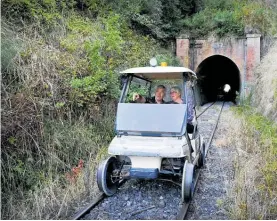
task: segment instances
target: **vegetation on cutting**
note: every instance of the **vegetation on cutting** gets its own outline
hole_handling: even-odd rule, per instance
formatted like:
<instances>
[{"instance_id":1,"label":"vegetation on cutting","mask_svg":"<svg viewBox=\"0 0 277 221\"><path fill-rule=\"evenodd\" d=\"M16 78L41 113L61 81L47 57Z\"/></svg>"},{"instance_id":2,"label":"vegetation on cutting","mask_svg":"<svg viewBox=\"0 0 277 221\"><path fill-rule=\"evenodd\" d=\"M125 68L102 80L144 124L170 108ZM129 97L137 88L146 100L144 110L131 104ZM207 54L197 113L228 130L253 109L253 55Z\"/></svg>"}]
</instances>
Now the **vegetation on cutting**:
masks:
<instances>
[{"instance_id":1,"label":"vegetation on cutting","mask_svg":"<svg viewBox=\"0 0 277 221\"><path fill-rule=\"evenodd\" d=\"M56 219L68 217L81 206L83 197L92 198L97 191L94 170L97 164L105 155L108 144L114 135L114 118L120 83L117 72L125 68L148 65L149 59L155 55L159 61L166 61L170 65L179 65L179 60L171 53L176 36L184 30L194 36L203 36L213 32L221 36L232 34L240 34L247 25L257 29L264 34L275 34L276 23L268 20L275 17L271 10L272 4L267 7L256 1L217 1L187 0L183 1L147 0L118 1L102 0L24 0L18 1L6 0L1 2L2 17L1 22L1 71L2 75L1 90L2 121L1 126L1 171L2 219Z\"/></svg>"},{"instance_id":2,"label":"vegetation on cutting","mask_svg":"<svg viewBox=\"0 0 277 221\"><path fill-rule=\"evenodd\" d=\"M275 41L272 45L268 53L263 59L260 64L254 71L256 80L251 93L243 103L241 107L234 108L235 118L230 127L230 143L236 147L238 155L235 161L235 165L234 184L230 194L231 202L231 217L234 219L276 219L277 215L277 201L276 203L277 191L276 185L277 179L277 127L276 123L277 109L276 89L277 75L277 68L274 62L277 54L277 45Z\"/></svg>"},{"instance_id":3,"label":"vegetation on cutting","mask_svg":"<svg viewBox=\"0 0 277 221\"><path fill-rule=\"evenodd\" d=\"M262 1L256 0L252 1L248 0L220 0L216 1L212 0L203 1L203 9L194 15L183 20L183 33L189 33L191 37L197 38L201 37L205 37L213 34L219 37L224 37L229 35L238 36L242 36L246 33L260 33L264 35L275 35L277 32L277 25L276 2L272 1Z\"/></svg>"},{"instance_id":4,"label":"vegetation on cutting","mask_svg":"<svg viewBox=\"0 0 277 221\"><path fill-rule=\"evenodd\" d=\"M234 108L234 123L230 125L232 132L230 132L230 144L236 148L237 152L237 156L235 160L235 165L234 182L230 194L230 214L232 219L277 219L276 203L277 189L275 184L277 179L276 169L277 171L277 126L272 122L266 118L249 106L243 106Z\"/></svg>"},{"instance_id":5,"label":"vegetation on cutting","mask_svg":"<svg viewBox=\"0 0 277 221\"><path fill-rule=\"evenodd\" d=\"M94 179L94 167L105 153L108 144L114 135L113 129L114 125L115 106L119 93L118 71L130 67L147 65L150 58L160 53L169 63L174 60L173 56L159 45L153 38L136 33L129 28L126 21L119 15L112 11L105 13L94 14L89 10L80 10L79 1L61 1L59 6L56 1L18 1L4 1L1 8L5 10L5 16L2 20L2 69L2 114L1 147L2 218L31 219L55 219L72 215L73 209L78 207L82 200L82 196L93 197L96 191Z\"/></svg>"}]
</instances>

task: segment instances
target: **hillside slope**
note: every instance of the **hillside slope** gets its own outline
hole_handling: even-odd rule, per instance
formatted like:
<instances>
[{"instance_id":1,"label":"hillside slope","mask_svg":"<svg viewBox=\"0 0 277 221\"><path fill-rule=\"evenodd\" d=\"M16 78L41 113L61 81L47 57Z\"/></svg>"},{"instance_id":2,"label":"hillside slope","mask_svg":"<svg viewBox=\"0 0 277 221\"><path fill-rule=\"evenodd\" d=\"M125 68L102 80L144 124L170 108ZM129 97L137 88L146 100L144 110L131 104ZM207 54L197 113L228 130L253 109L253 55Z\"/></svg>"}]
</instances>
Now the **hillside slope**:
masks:
<instances>
[{"instance_id":1,"label":"hillside slope","mask_svg":"<svg viewBox=\"0 0 277 221\"><path fill-rule=\"evenodd\" d=\"M256 67L255 74L256 78L255 85L253 91L253 95L252 99L253 105L257 107L257 110L265 116L277 123L277 65L276 61L277 55L277 41L273 45L273 46L257 68Z\"/></svg>"},{"instance_id":2,"label":"hillside slope","mask_svg":"<svg viewBox=\"0 0 277 221\"><path fill-rule=\"evenodd\" d=\"M1 59L2 63L1 70L2 74L1 91L1 183L2 219L59 219L71 216L73 212L81 207L84 199L93 198L98 189L95 184L95 169L98 163L106 152L107 147L114 135L115 105L119 95L119 78L118 71L130 67L147 65L150 58L156 56L172 65L176 64L177 60L169 51L161 47L159 43L150 36L139 34L130 28L121 14L101 10L100 5L95 10L99 13L89 10L81 10L79 6L70 6L70 2L77 3L77 1L62 1L64 4L62 10L58 1L38 1L6 1L1 5L3 14L1 21Z\"/></svg>"}]
</instances>

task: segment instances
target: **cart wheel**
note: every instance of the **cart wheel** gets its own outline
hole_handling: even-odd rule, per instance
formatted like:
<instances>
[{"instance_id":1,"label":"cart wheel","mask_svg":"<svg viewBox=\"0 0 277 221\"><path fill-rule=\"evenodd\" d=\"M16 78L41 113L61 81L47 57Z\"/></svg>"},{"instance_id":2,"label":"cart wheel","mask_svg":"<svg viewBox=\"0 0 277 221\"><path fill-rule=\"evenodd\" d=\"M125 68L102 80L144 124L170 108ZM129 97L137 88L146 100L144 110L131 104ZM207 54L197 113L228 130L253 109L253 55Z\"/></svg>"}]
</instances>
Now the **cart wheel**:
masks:
<instances>
[{"instance_id":1,"label":"cart wheel","mask_svg":"<svg viewBox=\"0 0 277 221\"><path fill-rule=\"evenodd\" d=\"M187 202L191 199L194 189L194 185L193 181L194 177L194 165L186 161L184 165L182 179L182 203Z\"/></svg>"},{"instance_id":2,"label":"cart wheel","mask_svg":"<svg viewBox=\"0 0 277 221\"><path fill-rule=\"evenodd\" d=\"M198 164L199 169L200 168L204 165L205 161L205 143L203 142L200 148L199 156L197 166Z\"/></svg>"},{"instance_id":3,"label":"cart wheel","mask_svg":"<svg viewBox=\"0 0 277 221\"><path fill-rule=\"evenodd\" d=\"M112 156L100 164L97 171L97 182L98 188L108 196L112 196L117 191L118 181L119 180L115 181L112 177L112 174L115 169L117 169L116 164L117 164L117 160L116 157Z\"/></svg>"}]
</instances>

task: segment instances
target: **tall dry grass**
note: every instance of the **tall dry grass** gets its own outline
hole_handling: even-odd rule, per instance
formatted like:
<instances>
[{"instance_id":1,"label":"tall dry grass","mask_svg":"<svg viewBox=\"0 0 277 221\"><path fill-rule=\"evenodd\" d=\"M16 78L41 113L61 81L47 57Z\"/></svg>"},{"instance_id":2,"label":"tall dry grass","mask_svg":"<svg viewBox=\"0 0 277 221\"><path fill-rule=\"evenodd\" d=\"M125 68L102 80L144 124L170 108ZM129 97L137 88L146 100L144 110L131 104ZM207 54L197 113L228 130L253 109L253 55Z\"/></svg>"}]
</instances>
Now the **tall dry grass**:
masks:
<instances>
[{"instance_id":1,"label":"tall dry grass","mask_svg":"<svg viewBox=\"0 0 277 221\"><path fill-rule=\"evenodd\" d=\"M102 119L89 124L85 122L85 118L80 118L79 121L70 121L65 120L55 121L44 120L42 124L43 135L35 137L36 133L31 134L28 132L31 128L21 130L13 134L15 140L10 140L9 145L2 145L1 162L2 169L1 178L2 192L1 196L2 202L2 219L63 219L71 215L83 206L84 200L88 200L95 196L98 190L95 184L95 170L99 162L106 153L106 148L113 135L113 118L106 115ZM110 113L114 112L113 108L106 109Z\"/></svg>"},{"instance_id":2,"label":"tall dry grass","mask_svg":"<svg viewBox=\"0 0 277 221\"><path fill-rule=\"evenodd\" d=\"M59 49L56 40L64 36L66 32L63 28L58 32L48 36L48 43L41 34L38 27L34 24L23 28L23 31L19 32L16 27L7 22L2 20L2 55L1 110L1 219L64 219L70 216L84 204L84 199L88 200L95 195L98 190L95 184L95 169L99 161L106 153L107 146L114 134L113 130L115 110L115 102L111 100L104 100L90 108L76 108L69 93L71 89L66 78L60 71L66 67L74 69L78 58L67 52Z\"/></svg>"},{"instance_id":3,"label":"tall dry grass","mask_svg":"<svg viewBox=\"0 0 277 221\"><path fill-rule=\"evenodd\" d=\"M231 219L277 219L277 189L276 185L277 181L277 112L277 65L276 61L277 53L277 42L275 42L259 65L255 70L255 83L251 94L244 106L234 108L232 113L229 113L229 129L227 135L229 145L236 149L235 170L234 180L232 184L232 188L229 192L230 206L229 204Z\"/></svg>"},{"instance_id":4,"label":"tall dry grass","mask_svg":"<svg viewBox=\"0 0 277 221\"><path fill-rule=\"evenodd\" d=\"M229 128L226 135L229 145L236 149L236 154L234 162L234 179L231 188L228 192L229 202L229 207L231 219L277 219L277 187L276 189L277 176L276 172L277 168L277 161L276 157L277 149L277 127L272 124L265 118L249 109L245 110L242 108L235 108L233 112L229 112Z\"/></svg>"},{"instance_id":5,"label":"tall dry grass","mask_svg":"<svg viewBox=\"0 0 277 221\"><path fill-rule=\"evenodd\" d=\"M1 52L2 67L1 98L1 160L2 208L1 219L59 219L72 215L72 211L81 204L84 198L88 199L94 195L96 191L94 176L94 169L101 156L105 155L107 147L114 135L114 125L116 102L119 92L118 71L128 67L144 65L159 50L170 62L176 60L169 52L159 46L154 39L138 34L131 30L120 16L112 13L97 16L81 12L77 9L68 10L66 14L58 10L51 11L46 5L55 6L52 1L42 4L28 4L29 0L23 2L5 3L4 9L8 8L1 21L2 26L1 35L2 39Z\"/></svg>"},{"instance_id":6,"label":"tall dry grass","mask_svg":"<svg viewBox=\"0 0 277 221\"><path fill-rule=\"evenodd\" d=\"M255 69L255 82L253 90L253 96L252 98L253 106L257 108L260 113L269 118L277 123L277 65L276 61L277 55L277 41L272 46L263 60L262 60L260 65Z\"/></svg>"},{"instance_id":7,"label":"tall dry grass","mask_svg":"<svg viewBox=\"0 0 277 221\"><path fill-rule=\"evenodd\" d=\"M28 132L31 128L20 130L14 134L15 140L10 140L8 145L2 145L1 162L2 169L1 178L2 192L1 196L2 204L2 210L1 219L63 219L71 215L83 206L84 200L88 200L95 196L98 190L95 184L95 170L99 162L106 154L106 148L113 135L113 118L104 115L104 117L93 123L86 123L85 118L81 118L77 121L70 122L66 120L55 121L45 120L42 123L43 135L35 137L36 133L31 134ZM108 104L107 112L111 113L115 111Z\"/></svg>"}]
</instances>

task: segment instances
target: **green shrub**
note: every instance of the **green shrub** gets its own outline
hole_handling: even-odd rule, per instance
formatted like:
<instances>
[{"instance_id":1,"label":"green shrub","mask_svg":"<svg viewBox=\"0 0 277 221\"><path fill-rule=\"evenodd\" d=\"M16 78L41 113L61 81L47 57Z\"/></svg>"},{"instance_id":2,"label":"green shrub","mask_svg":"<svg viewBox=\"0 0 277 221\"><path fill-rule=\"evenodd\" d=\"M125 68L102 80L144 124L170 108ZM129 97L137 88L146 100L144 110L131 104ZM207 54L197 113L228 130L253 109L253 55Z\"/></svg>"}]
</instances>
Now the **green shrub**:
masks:
<instances>
[{"instance_id":1,"label":"green shrub","mask_svg":"<svg viewBox=\"0 0 277 221\"><path fill-rule=\"evenodd\" d=\"M62 17L62 14L69 13L78 2L74 0L63 0L59 1L53 0L46 0L42 1L32 0L25 0L19 1L7 0L2 3L1 7L5 9L3 12L4 16L9 19L23 19L25 23L26 21L33 22L37 22L43 25L45 27L42 29L52 29L52 27L57 25Z\"/></svg>"},{"instance_id":2,"label":"green shrub","mask_svg":"<svg viewBox=\"0 0 277 221\"><path fill-rule=\"evenodd\" d=\"M27 217L46 219L59 217L62 212L68 215L72 204L80 202L80 196L86 191L96 192L94 179L85 182L91 182L89 187L78 184L72 184L77 192L68 193L70 185L65 174L69 173L79 160L90 161L85 165L87 173L93 173L96 166L101 157L105 153L114 133L115 103L119 96L118 72L126 68L148 65L149 59L161 53L170 62L177 60L165 50L161 50L160 45L151 37L138 34L130 29L122 17L112 12L95 18L89 14L85 15L76 10L64 14L57 4L54 8L53 1L49 1L49 6L32 1L21 1L10 6L19 13L25 13L23 18L25 25L10 32L10 27L6 26L2 33L4 41L3 59L5 66L2 66L3 74L2 100L1 161L2 200L3 204L2 217L23 219ZM46 22L46 14L38 15L43 17L31 17L44 11L51 14L58 13L58 19L51 18ZM7 68L8 64L14 68ZM65 199L63 194L69 197Z\"/></svg>"},{"instance_id":3,"label":"green shrub","mask_svg":"<svg viewBox=\"0 0 277 221\"><path fill-rule=\"evenodd\" d=\"M214 21L215 33L218 35L216 36L222 37L227 33L233 33L238 35L242 35L243 33L243 24L237 20L236 19L233 12L225 10L226 11L218 11L214 17Z\"/></svg>"},{"instance_id":4,"label":"green shrub","mask_svg":"<svg viewBox=\"0 0 277 221\"><path fill-rule=\"evenodd\" d=\"M13 65L12 59L22 50L23 46L23 42L21 38L16 37L16 32L12 30L9 29L8 24L1 20L2 31L1 34L1 71L2 73L6 71L8 68L12 68L12 63Z\"/></svg>"},{"instance_id":5,"label":"green shrub","mask_svg":"<svg viewBox=\"0 0 277 221\"><path fill-rule=\"evenodd\" d=\"M204 3L204 7L206 8L218 10L220 11L221 10L227 10L232 9L232 5L233 1L227 0L229 1L223 0L216 0L218 1L210 0L205 0Z\"/></svg>"},{"instance_id":6,"label":"green shrub","mask_svg":"<svg viewBox=\"0 0 277 221\"><path fill-rule=\"evenodd\" d=\"M244 1L233 0L229 1L225 0L215 1L210 0L205 2L203 10L195 14L191 17L187 17L183 22L184 31L188 32L194 37L200 37L210 35L213 31L217 36L222 37L228 35L244 35L244 29L252 29L250 31L261 32L259 33L274 35L277 29L277 23L276 14L273 9L267 6L261 1L256 1L242 0Z\"/></svg>"},{"instance_id":7,"label":"green shrub","mask_svg":"<svg viewBox=\"0 0 277 221\"><path fill-rule=\"evenodd\" d=\"M156 58L159 66L161 62L167 62L167 65L170 66L180 66L180 67L182 66L179 59L175 56L171 55L167 53L162 53L164 54L158 54L157 53Z\"/></svg>"},{"instance_id":8,"label":"green shrub","mask_svg":"<svg viewBox=\"0 0 277 221\"><path fill-rule=\"evenodd\" d=\"M184 29L186 30L183 32L188 32L193 37L198 37L207 36L214 28L214 24L211 18L212 17L213 17L214 12L213 10L205 9L204 10L198 13L191 17L189 17L183 21Z\"/></svg>"}]
</instances>

